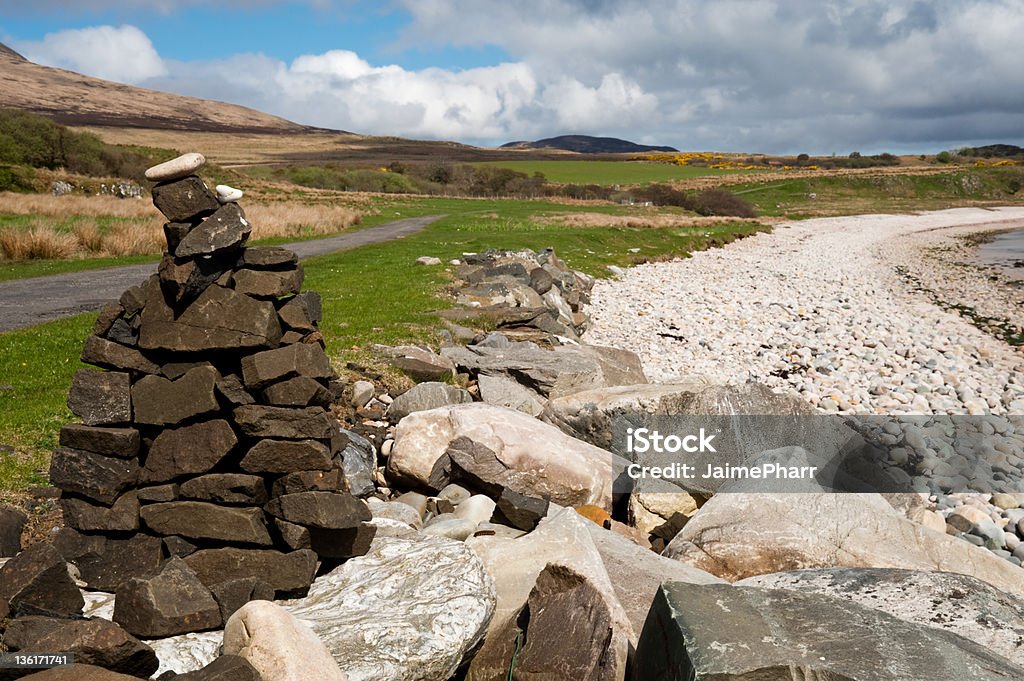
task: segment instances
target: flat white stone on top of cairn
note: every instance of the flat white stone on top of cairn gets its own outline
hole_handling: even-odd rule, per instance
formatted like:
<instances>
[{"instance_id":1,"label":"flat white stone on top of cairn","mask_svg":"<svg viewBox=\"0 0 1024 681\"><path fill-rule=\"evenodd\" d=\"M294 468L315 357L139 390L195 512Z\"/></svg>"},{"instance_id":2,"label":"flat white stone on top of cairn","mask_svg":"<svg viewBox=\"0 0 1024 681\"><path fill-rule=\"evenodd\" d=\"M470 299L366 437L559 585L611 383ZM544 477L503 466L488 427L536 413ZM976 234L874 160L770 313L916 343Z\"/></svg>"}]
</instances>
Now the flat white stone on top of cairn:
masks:
<instances>
[{"instance_id":1,"label":"flat white stone on top of cairn","mask_svg":"<svg viewBox=\"0 0 1024 681\"><path fill-rule=\"evenodd\" d=\"M146 180L157 182L164 182L183 178L195 172L205 164L206 160L202 154L195 152L190 152L147 169L145 173Z\"/></svg>"},{"instance_id":2,"label":"flat white stone on top of cairn","mask_svg":"<svg viewBox=\"0 0 1024 681\"><path fill-rule=\"evenodd\" d=\"M243 197L244 193L243 191L226 185L216 185L215 190L217 195L217 199L220 204L233 203L237 202Z\"/></svg>"}]
</instances>

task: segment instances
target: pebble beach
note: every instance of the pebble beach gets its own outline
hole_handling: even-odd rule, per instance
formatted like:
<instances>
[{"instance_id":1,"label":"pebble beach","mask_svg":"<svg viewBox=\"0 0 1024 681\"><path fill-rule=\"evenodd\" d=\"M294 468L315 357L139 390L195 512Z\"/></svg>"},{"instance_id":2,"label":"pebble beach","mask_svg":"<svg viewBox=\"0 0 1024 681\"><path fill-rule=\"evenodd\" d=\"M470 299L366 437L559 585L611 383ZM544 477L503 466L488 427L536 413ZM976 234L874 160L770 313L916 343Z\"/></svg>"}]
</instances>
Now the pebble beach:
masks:
<instances>
[{"instance_id":1,"label":"pebble beach","mask_svg":"<svg viewBox=\"0 0 1024 681\"><path fill-rule=\"evenodd\" d=\"M809 220L778 225L772 233L756 235L721 248L694 253L690 258L635 267L596 285L591 309L593 323L585 341L630 349L638 353L651 380L662 383L701 374L716 383L764 382L778 392L798 395L823 412L862 414L1024 414L1024 352L981 328L955 308L966 306L1017 329L1024 325L1024 289L1009 286L983 264L972 265L965 235L1007 230L1024 224L1024 208L968 209L905 215L869 215Z\"/></svg>"}]
</instances>

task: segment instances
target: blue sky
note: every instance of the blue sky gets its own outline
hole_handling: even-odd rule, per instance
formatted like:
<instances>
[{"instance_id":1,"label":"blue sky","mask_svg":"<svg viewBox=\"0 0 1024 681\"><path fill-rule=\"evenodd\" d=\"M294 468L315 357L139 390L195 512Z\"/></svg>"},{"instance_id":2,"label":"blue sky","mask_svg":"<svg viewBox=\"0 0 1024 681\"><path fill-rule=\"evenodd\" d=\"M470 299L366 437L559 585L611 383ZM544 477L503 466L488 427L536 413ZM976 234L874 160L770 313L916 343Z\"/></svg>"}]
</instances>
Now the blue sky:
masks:
<instances>
[{"instance_id":1,"label":"blue sky","mask_svg":"<svg viewBox=\"0 0 1024 681\"><path fill-rule=\"evenodd\" d=\"M34 61L126 83L242 104L307 124L371 134L454 140L485 145L571 133L613 136L685 149L779 153L926 152L994 142L1024 144L1024 69L1020 69L1019 42L1024 30L1024 4L1018 0L409 0L74 0L0 0L0 39Z\"/></svg>"}]
</instances>

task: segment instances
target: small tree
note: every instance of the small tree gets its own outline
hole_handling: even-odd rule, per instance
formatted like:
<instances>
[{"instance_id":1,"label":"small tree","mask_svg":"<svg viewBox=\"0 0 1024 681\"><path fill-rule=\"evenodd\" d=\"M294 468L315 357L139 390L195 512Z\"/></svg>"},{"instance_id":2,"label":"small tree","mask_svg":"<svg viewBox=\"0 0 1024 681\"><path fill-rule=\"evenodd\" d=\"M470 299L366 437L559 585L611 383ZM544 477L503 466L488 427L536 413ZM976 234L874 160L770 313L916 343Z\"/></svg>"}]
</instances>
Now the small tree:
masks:
<instances>
[{"instance_id":1,"label":"small tree","mask_svg":"<svg viewBox=\"0 0 1024 681\"><path fill-rule=\"evenodd\" d=\"M952 154L948 151L943 151L936 155L936 161L944 164L952 162Z\"/></svg>"}]
</instances>

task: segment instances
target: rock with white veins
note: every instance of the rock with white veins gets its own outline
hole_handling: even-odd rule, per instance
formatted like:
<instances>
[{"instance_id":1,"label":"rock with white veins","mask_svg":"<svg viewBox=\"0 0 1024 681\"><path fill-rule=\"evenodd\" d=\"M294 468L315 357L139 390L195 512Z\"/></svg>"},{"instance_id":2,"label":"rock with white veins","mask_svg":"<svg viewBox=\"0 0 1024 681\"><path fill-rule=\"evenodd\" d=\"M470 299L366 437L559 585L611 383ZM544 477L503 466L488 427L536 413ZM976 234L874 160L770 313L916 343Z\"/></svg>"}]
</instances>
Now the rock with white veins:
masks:
<instances>
[{"instance_id":1,"label":"rock with white veins","mask_svg":"<svg viewBox=\"0 0 1024 681\"><path fill-rule=\"evenodd\" d=\"M494 584L479 558L463 543L444 538L419 536L411 538L377 537L367 555L352 559L315 582L307 597L283 604L296 617L308 623L324 643L350 681L430 681L450 678L465 656L482 638L495 607Z\"/></svg>"}]
</instances>

